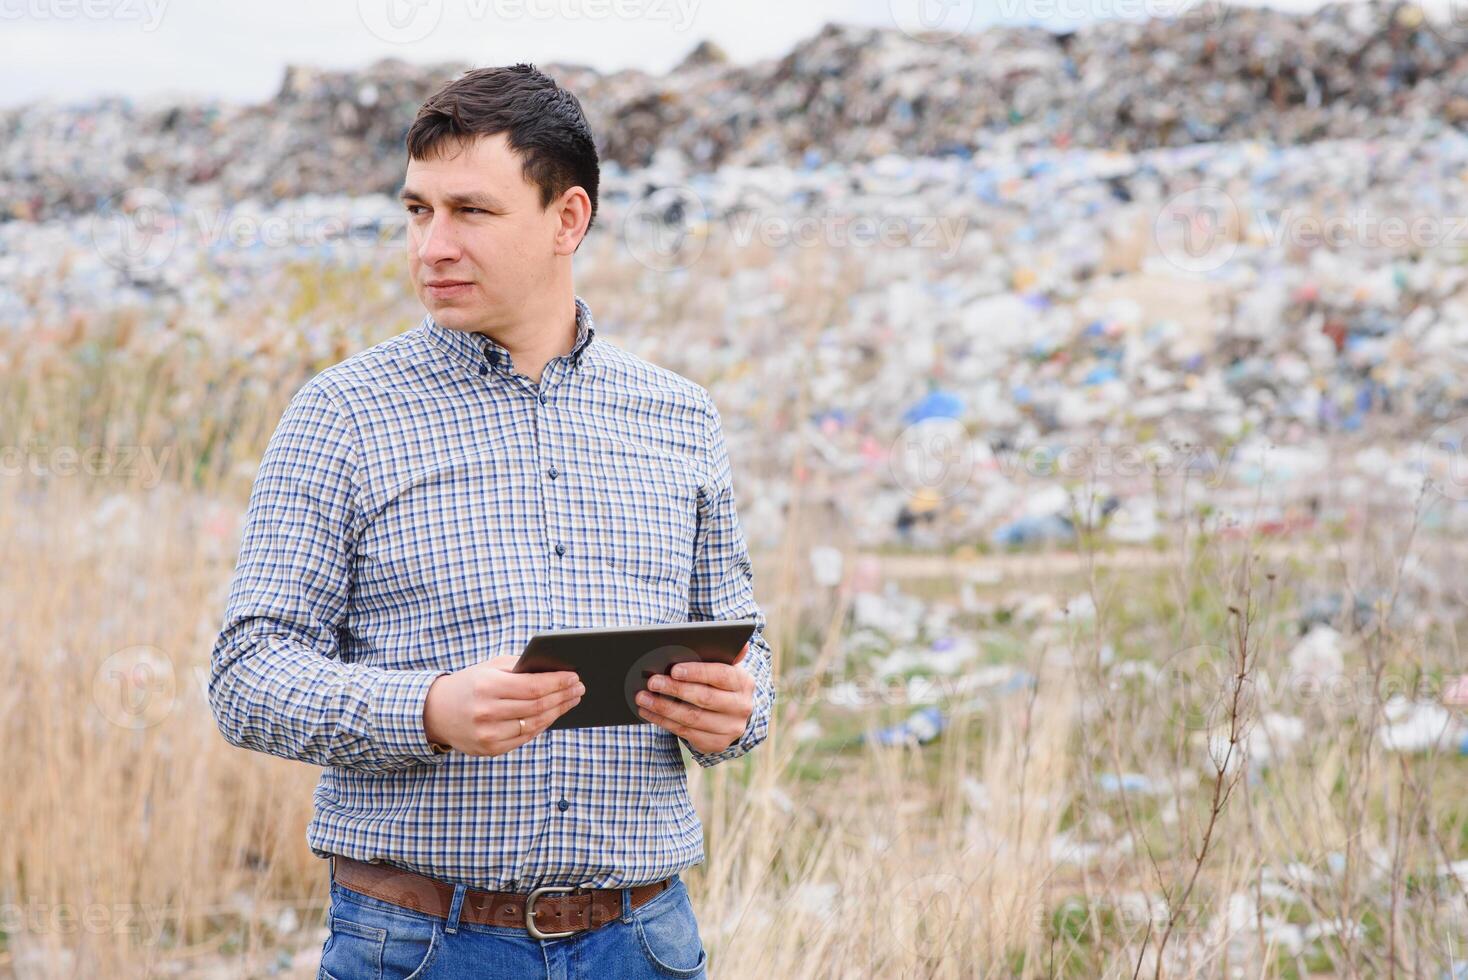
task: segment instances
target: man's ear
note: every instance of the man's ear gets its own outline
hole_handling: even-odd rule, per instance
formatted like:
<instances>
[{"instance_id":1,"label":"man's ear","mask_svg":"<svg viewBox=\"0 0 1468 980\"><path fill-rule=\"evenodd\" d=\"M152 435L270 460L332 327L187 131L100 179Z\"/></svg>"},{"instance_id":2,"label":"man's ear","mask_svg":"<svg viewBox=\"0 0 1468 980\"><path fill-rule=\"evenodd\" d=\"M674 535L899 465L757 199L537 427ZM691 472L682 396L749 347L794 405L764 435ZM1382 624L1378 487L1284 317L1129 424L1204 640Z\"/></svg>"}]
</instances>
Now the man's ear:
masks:
<instances>
[{"instance_id":1,"label":"man's ear","mask_svg":"<svg viewBox=\"0 0 1468 980\"><path fill-rule=\"evenodd\" d=\"M566 190L555 204L559 220L557 232L558 245L569 244L573 235L576 243L566 254L574 253L585 238L590 224L590 200L584 189L577 185Z\"/></svg>"}]
</instances>

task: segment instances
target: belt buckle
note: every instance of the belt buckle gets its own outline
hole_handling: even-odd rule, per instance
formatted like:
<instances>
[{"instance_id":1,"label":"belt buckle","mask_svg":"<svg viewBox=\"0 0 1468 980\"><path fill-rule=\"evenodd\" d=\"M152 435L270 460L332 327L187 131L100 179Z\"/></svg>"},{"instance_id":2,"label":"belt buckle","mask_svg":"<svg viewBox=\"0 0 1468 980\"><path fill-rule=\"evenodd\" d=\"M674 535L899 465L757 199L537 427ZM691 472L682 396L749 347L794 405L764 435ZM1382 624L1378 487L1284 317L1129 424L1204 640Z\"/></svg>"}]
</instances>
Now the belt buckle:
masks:
<instances>
[{"instance_id":1,"label":"belt buckle","mask_svg":"<svg viewBox=\"0 0 1468 980\"><path fill-rule=\"evenodd\" d=\"M542 894L553 893L570 893L575 892L588 886L584 884L577 886L540 886L531 891L526 901L525 914L525 926L529 933L537 939L542 940L567 937L576 934L577 930L557 932L542 932L536 925L534 921L534 910L536 901Z\"/></svg>"}]
</instances>

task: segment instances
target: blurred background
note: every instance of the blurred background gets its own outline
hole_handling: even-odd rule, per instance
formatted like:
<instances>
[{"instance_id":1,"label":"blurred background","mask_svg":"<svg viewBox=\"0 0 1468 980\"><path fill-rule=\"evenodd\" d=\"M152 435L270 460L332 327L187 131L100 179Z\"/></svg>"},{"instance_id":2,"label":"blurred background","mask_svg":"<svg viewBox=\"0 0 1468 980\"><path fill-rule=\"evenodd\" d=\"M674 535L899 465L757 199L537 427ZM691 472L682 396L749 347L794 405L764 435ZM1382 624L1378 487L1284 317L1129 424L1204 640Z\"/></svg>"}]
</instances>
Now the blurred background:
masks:
<instances>
[{"instance_id":1,"label":"blurred background","mask_svg":"<svg viewBox=\"0 0 1468 980\"><path fill-rule=\"evenodd\" d=\"M391 0L231 8L157 0L0 0L0 720L6 753L0 818L0 977L314 977L325 936L326 870L304 844L317 769L228 747L203 696L249 490L263 447L290 396L313 374L422 320L406 274L400 188L406 128L426 95L467 68L532 60L580 96L603 154L602 214L577 256L577 284L605 338L709 387L723 416L781 690L770 739L743 761L687 774L705 825L709 860L687 873L715 977L1468 977L1468 657L1458 643L1468 597L1468 5L1395 3L1221 5L1200 0L938 0L718 5L695 0Z\"/></svg>"}]
</instances>

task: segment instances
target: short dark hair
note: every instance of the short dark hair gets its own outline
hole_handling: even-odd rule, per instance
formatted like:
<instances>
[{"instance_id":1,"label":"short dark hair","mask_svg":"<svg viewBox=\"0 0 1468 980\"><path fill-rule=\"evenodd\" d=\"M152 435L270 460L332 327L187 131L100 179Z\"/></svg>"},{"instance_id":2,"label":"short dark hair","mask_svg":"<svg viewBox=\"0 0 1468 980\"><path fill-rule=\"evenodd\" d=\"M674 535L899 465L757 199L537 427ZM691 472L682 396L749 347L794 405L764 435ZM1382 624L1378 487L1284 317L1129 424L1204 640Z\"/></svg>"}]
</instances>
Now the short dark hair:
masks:
<instances>
[{"instance_id":1,"label":"short dark hair","mask_svg":"<svg viewBox=\"0 0 1468 980\"><path fill-rule=\"evenodd\" d=\"M589 231L598 207L599 163L595 140L576 96L529 63L510 66L473 69L438 89L421 106L405 137L409 159L426 160L442 152L446 144L505 132L509 146L521 157L524 177L539 188L542 209L572 186L582 186L590 199Z\"/></svg>"}]
</instances>

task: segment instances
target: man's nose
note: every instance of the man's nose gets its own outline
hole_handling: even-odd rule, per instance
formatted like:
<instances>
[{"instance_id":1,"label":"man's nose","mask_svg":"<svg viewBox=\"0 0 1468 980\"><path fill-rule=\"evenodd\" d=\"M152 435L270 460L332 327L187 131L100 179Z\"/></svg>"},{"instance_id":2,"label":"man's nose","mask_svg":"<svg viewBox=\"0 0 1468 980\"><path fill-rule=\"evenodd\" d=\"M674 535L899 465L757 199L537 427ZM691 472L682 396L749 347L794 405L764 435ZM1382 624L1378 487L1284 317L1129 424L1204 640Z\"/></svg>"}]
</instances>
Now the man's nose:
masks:
<instances>
[{"instance_id":1,"label":"man's nose","mask_svg":"<svg viewBox=\"0 0 1468 980\"><path fill-rule=\"evenodd\" d=\"M434 264L438 262L458 258L459 246L450 222L440 216L434 216L418 245L418 256L420 261L426 264Z\"/></svg>"}]
</instances>

